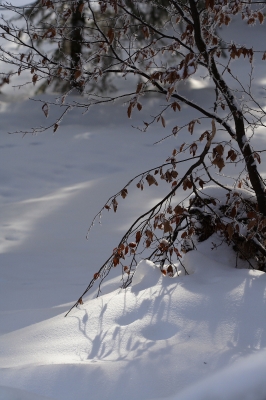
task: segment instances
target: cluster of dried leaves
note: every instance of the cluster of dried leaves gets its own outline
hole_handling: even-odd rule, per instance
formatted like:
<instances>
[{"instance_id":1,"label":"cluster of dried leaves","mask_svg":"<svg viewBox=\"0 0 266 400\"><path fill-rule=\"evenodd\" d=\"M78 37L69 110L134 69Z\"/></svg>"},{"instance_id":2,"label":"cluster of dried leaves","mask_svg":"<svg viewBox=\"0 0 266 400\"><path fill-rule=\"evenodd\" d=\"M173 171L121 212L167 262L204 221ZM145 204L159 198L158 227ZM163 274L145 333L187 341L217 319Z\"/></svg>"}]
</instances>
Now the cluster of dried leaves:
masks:
<instances>
[{"instance_id":1,"label":"cluster of dried leaves","mask_svg":"<svg viewBox=\"0 0 266 400\"><path fill-rule=\"evenodd\" d=\"M48 119L50 107L57 105L64 110L58 120L51 123L50 127L57 130L64 115L76 107L86 112L90 107L123 99L127 107L127 114L130 119L136 109L143 114L146 96L160 96L165 104L156 109L150 120L146 117L141 130L145 132L154 122L159 122L166 129L167 113L178 111L176 119L185 108L190 107L194 116L183 126L175 125L169 136L175 136L178 143L164 163L139 174L106 202L93 222L105 211L118 212L119 199L129 196L129 187L134 181L138 189L166 184L165 196L152 208L138 217L125 234L108 259L94 276L76 305L80 303L84 294L90 289L96 280L103 281L113 267L121 267L123 288L129 284L139 259L146 257L160 264L162 273L172 276L179 273L176 269L177 261L182 267L182 252L190 250L195 244L195 237L202 240L215 232L241 252L240 242L254 246L261 256L256 255L258 262L265 256L264 235L266 212L265 183L259 171L263 149L254 149L252 140L258 129L265 129L265 106L262 99L254 97L252 89L254 70L253 60L255 56L266 60L264 43L255 43L262 48L247 47L230 37L230 43L222 39L223 32L229 28L232 20L237 17L245 28L263 23L265 3L239 0L207 0L203 1L187 0L125 0L75 1L70 5L62 0L42 0L33 6L53 14L52 24L46 20L36 25L23 8L6 5L6 9L24 18L25 26L19 27L3 18L0 26L2 38L8 43L17 44L17 50L13 51L14 46L1 47L0 60L12 66L14 70L4 77L7 84L14 74L30 73L30 82L25 77L25 83L37 85L45 81L50 85L55 78L69 83L70 89L58 97L56 102L42 102L42 112ZM228 191L225 172L232 176L232 164L234 168L233 186L237 188L246 187L254 193L255 201L251 204L237 195L217 211L216 199L195 209L195 203L187 204L185 200L194 192L195 199L202 198L201 193L208 184L215 184ZM196 73L209 78L213 88L212 105L207 107L194 101L193 91L187 91L185 97L179 89L180 82L189 81ZM125 80L128 89L126 93L107 94L103 97L96 89L108 76ZM74 63L64 51L65 42L80 44L88 49L86 57L82 54L75 55ZM240 58L250 68L248 80L240 81L234 68ZM68 96L73 88L82 90L84 97L73 102ZM70 24L74 15L80 14L87 21L82 26ZM46 49L54 45L60 53L58 60ZM187 129L186 141L179 143L179 136ZM178 168L180 163L186 166L185 172L180 175ZM34 133L42 131L48 127L33 128ZM201 129L202 119L205 126L212 126L209 130ZM90 89L93 82L96 86L95 92ZM131 82L135 79L133 90Z\"/></svg>"}]
</instances>

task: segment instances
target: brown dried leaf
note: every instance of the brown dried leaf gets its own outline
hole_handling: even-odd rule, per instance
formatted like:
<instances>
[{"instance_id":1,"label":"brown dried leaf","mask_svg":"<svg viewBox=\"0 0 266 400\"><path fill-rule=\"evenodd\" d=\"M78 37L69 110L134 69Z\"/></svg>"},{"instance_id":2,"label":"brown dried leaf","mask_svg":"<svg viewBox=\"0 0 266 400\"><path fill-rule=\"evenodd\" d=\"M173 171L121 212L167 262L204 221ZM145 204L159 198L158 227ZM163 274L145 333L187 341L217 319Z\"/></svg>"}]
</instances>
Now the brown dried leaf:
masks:
<instances>
[{"instance_id":1,"label":"brown dried leaf","mask_svg":"<svg viewBox=\"0 0 266 400\"><path fill-rule=\"evenodd\" d=\"M137 231L136 234L136 243L139 243L142 236L142 235L141 231Z\"/></svg>"},{"instance_id":2,"label":"brown dried leaf","mask_svg":"<svg viewBox=\"0 0 266 400\"><path fill-rule=\"evenodd\" d=\"M194 120L190 122L188 126L188 130L192 135L193 133L195 124L195 120Z\"/></svg>"},{"instance_id":3,"label":"brown dried leaf","mask_svg":"<svg viewBox=\"0 0 266 400\"><path fill-rule=\"evenodd\" d=\"M80 69L78 69L75 71L74 78L76 80L80 77L82 73Z\"/></svg>"},{"instance_id":4,"label":"brown dried leaf","mask_svg":"<svg viewBox=\"0 0 266 400\"><path fill-rule=\"evenodd\" d=\"M127 111L128 118L130 118L132 113L133 105L134 104L130 103Z\"/></svg>"},{"instance_id":5,"label":"brown dried leaf","mask_svg":"<svg viewBox=\"0 0 266 400\"><path fill-rule=\"evenodd\" d=\"M140 112L142 108L142 107L141 103L137 103L137 108Z\"/></svg>"},{"instance_id":6,"label":"brown dried leaf","mask_svg":"<svg viewBox=\"0 0 266 400\"><path fill-rule=\"evenodd\" d=\"M179 251L175 246L174 249L175 254L176 252L177 257L182 257L182 256L179 252Z\"/></svg>"},{"instance_id":7,"label":"brown dried leaf","mask_svg":"<svg viewBox=\"0 0 266 400\"><path fill-rule=\"evenodd\" d=\"M174 179L178 176L178 172L174 170L172 170L171 173L172 178L174 178Z\"/></svg>"},{"instance_id":8,"label":"brown dried leaf","mask_svg":"<svg viewBox=\"0 0 266 400\"><path fill-rule=\"evenodd\" d=\"M144 242L146 243L146 248L150 247L151 243L151 241L152 240L148 239Z\"/></svg>"},{"instance_id":9,"label":"brown dried leaf","mask_svg":"<svg viewBox=\"0 0 266 400\"><path fill-rule=\"evenodd\" d=\"M111 28L109 28L107 35L109 39L109 42L111 45L114 39L115 33L113 29Z\"/></svg>"},{"instance_id":10,"label":"brown dried leaf","mask_svg":"<svg viewBox=\"0 0 266 400\"><path fill-rule=\"evenodd\" d=\"M206 183L201 179L199 179L199 184L202 189L203 189L203 185Z\"/></svg>"},{"instance_id":11,"label":"brown dried leaf","mask_svg":"<svg viewBox=\"0 0 266 400\"><path fill-rule=\"evenodd\" d=\"M169 265L167 269L167 272L168 276L173 277L174 273L174 271L172 265Z\"/></svg>"},{"instance_id":12,"label":"brown dried leaf","mask_svg":"<svg viewBox=\"0 0 266 400\"><path fill-rule=\"evenodd\" d=\"M171 186L172 188L178 185L176 184L179 182L175 181L174 181Z\"/></svg>"},{"instance_id":13,"label":"brown dried leaf","mask_svg":"<svg viewBox=\"0 0 266 400\"><path fill-rule=\"evenodd\" d=\"M192 143L190 147L190 154L194 155L192 156L194 157L196 153L197 149L197 144L196 143Z\"/></svg>"},{"instance_id":14,"label":"brown dried leaf","mask_svg":"<svg viewBox=\"0 0 266 400\"><path fill-rule=\"evenodd\" d=\"M203 133L202 134L199 139L201 142L206 136L207 141L209 139L210 133L207 131L206 131Z\"/></svg>"},{"instance_id":15,"label":"brown dried leaf","mask_svg":"<svg viewBox=\"0 0 266 400\"><path fill-rule=\"evenodd\" d=\"M93 279L96 280L100 277L100 274L98 272L94 274Z\"/></svg>"},{"instance_id":16,"label":"brown dried leaf","mask_svg":"<svg viewBox=\"0 0 266 400\"><path fill-rule=\"evenodd\" d=\"M230 240L232 240L233 232L234 234L234 228L232 224L228 224L226 228L226 231Z\"/></svg>"},{"instance_id":17,"label":"brown dried leaf","mask_svg":"<svg viewBox=\"0 0 266 400\"><path fill-rule=\"evenodd\" d=\"M113 266L116 267L119 263L119 258L118 257L114 257L113 260Z\"/></svg>"},{"instance_id":18,"label":"brown dried leaf","mask_svg":"<svg viewBox=\"0 0 266 400\"><path fill-rule=\"evenodd\" d=\"M172 129L172 133L175 137L178 132L179 128L180 127L176 126Z\"/></svg>"},{"instance_id":19,"label":"brown dried leaf","mask_svg":"<svg viewBox=\"0 0 266 400\"><path fill-rule=\"evenodd\" d=\"M223 157L222 157L219 155L217 155L215 159L212 161L213 165L215 165L219 168L219 172L221 172L221 171L225 166L224 160Z\"/></svg>"},{"instance_id":20,"label":"brown dried leaf","mask_svg":"<svg viewBox=\"0 0 266 400\"><path fill-rule=\"evenodd\" d=\"M140 93L141 90L144 84L141 82L139 83L138 83L136 91L136 93Z\"/></svg>"},{"instance_id":21,"label":"brown dried leaf","mask_svg":"<svg viewBox=\"0 0 266 400\"><path fill-rule=\"evenodd\" d=\"M150 174L149 173L146 177L146 179L150 187L152 184L156 184L154 185L158 186L157 180Z\"/></svg>"},{"instance_id":22,"label":"brown dried leaf","mask_svg":"<svg viewBox=\"0 0 266 400\"><path fill-rule=\"evenodd\" d=\"M177 205L174 209L175 214L178 215L182 215L185 210L184 208L179 205Z\"/></svg>"},{"instance_id":23,"label":"brown dried leaf","mask_svg":"<svg viewBox=\"0 0 266 400\"><path fill-rule=\"evenodd\" d=\"M258 17L260 24L262 24L264 20L264 15L260 12L258 12Z\"/></svg>"},{"instance_id":24,"label":"brown dried leaf","mask_svg":"<svg viewBox=\"0 0 266 400\"><path fill-rule=\"evenodd\" d=\"M253 157L254 155L254 158L259 162L257 163L261 164L261 158L259 154L260 153L254 152Z\"/></svg>"},{"instance_id":25,"label":"brown dried leaf","mask_svg":"<svg viewBox=\"0 0 266 400\"><path fill-rule=\"evenodd\" d=\"M38 77L37 73L36 75L35 73L32 78L33 85L35 85L37 81Z\"/></svg>"},{"instance_id":26,"label":"brown dried leaf","mask_svg":"<svg viewBox=\"0 0 266 400\"><path fill-rule=\"evenodd\" d=\"M116 199L114 198L112 201L113 209L115 213L117 210L118 203Z\"/></svg>"},{"instance_id":27,"label":"brown dried leaf","mask_svg":"<svg viewBox=\"0 0 266 400\"><path fill-rule=\"evenodd\" d=\"M182 152L184 147L186 143L184 143L180 146L180 150L178 151Z\"/></svg>"},{"instance_id":28,"label":"brown dried leaf","mask_svg":"<svg viewBox=\"0 0 266 400\"><path fill-rule=\"evenodd\" d=\"M190 227L188 231L188 235L190 236L194 234L195 232L194 227Z\"/></svg>"},{"instance_id":29,"label":"brown dried leaf","mask_svg":"<svg viewBox=\"0 0 266 400\"><path fill-rule=\"evenodd\" d=\"M123 190L122 188L121 195L124 200L125 199L128 193L127 189L125 187Z\"/></svg>"},{"instance_id":30,"label":"brown dried leaf","mask_svg":"<svg viewBox=\"0 0 266 400\"><path fill-rule=\"evenodd\" d=\"M234 150L233 151L232 149L228 151L228 156L227 154L226 161L229 157L230 159L230 160L234 162L236 160L237 156L237 155Z\"/></svg>"},{"instance_id":31,"label":"brown dried leaf","mask_svg":"<svg viewBox=\"0 0 266 400\"><path fill-rule=\"evenodd\" d=\"M172 153L172 155L174 158L177 154L177 150L175 148Z\"/></svg>"},{"instance_id":32,"label":"brown dried leaf","mask_svg":"<svg viewBox=\"0 0 266 400\"><path fill-rule=\"evenodd\" d=\"M146 236L150 239L153 240L153 235L152 231L151 231L147 229L145 232Z\"/></svg>"},{"instance_id":33,"label":"brown dried leaf","mask_svg":"<svg viewBox=\"0 0 266 400\"><path fill-rule=\"evenodd\" d=\"M178 102L174 102L171 104L171 108L175 111L178 109L180 112L181 108L181 107L179 103Z\"/></svg>"},{"instance_id":34,"label":"brown dried leaf","mask_svg":"<svg viewBox=\"0 0 266 400\"><path fill-rule=\"evenodd\" d=\"M217 146L213 148L213 157L215 157L218 153L218 155L222 156L224 152L224 148L222 144L218 144Z\"/></svg>"},{"instance_id":35,"label":"brown dried leaf","mask_svg":"<svg viewBox=\"0 0 266 400\"><path fill-rule=\"evenodd\" d=\"M172 228L169 221L165 221L164 224L164 233L171 232L172 232L173 229Z\"/></svg>"},{"instance_id":36,"label":"brown dried leaf","mask_svg":"<svg viewBox=\"0 0 266 400\"><path fill-rule=\"evenodd\" d=\"M183 189L186 190L187 188L191 189L193 185L191 181L187 178L186 178L183 183Z\"/></svg>"},{"instance_id":37,"label":"brown dried leaf","mask_svg":"<svg viewBox=\"0 0 266 400\"><path fill-rule=\"evenodd\" d=\"M48 117L49 109L48 105L47 104L46 102L42 107L42 109L46 117Z\"/></svg>"}]
</instances>

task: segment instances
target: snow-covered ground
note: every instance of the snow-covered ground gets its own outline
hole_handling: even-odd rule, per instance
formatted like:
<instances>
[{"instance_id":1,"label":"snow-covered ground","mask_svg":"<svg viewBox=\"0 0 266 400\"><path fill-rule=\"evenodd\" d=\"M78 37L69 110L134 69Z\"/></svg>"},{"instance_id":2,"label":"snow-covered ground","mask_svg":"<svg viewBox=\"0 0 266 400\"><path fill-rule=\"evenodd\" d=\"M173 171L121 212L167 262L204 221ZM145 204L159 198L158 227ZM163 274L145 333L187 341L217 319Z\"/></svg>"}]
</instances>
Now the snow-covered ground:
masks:
<instances>
[{"instance_id":1,"label":"snow-covered ground","mask_svg":"<svg viewBox=\"0 0 266 400\"><path fill-rule=\"evenodd\" d=\"M162 276L158 268L149 262L141 262L134 277L133 286L125 290L119 290L119 272L114 270L100 298L94 299L95 291L89 293L84 304L64 318L66 312L82 293L92 276L114 248L125 229L136 216L151 205L164 192L164 185L139 192L135 187L129 188L129 196L120 202L117 215L107 211L102 219L102 225L95 226L86 242L85 238L90 222L109 196L119 191L131 177L142 171L159 164L171 154L173 148L184 141L182 135L155 146L151 145L171 131L177 120L179 125L194 117L187 108L182 115L170 114L167 118L167 129L163 130L160 124L155 125L145 134L130 127L141 123L147 114L136 112L130 122L127 118L125 109L115 105L98 108L83 116L77 111L72 111L55 134L49 132L35 136L6 133L46 123L39 103L20 99L15 91L9 90L0 96L1 127L0 148L0 400L7 400L101 400L150 400L161 399L174 400L217 399L266 400L265 370L266 366L266 275L261 272L235 268L235 256L225 243L211 251L212 238L184 256L184 263L190 275L173 279ZM193 94L193 100L209 101L211 91L204 82L195 80L193 85L198 88ZM261 64L256 82L257 94L265 75ZM262 132L257 135L256 144L265 148L266 142ZM155 103L152 99L147 103L148 113L152 114ZM204 123L198 129L205 130Z\"/></svg>"}]
</instances>

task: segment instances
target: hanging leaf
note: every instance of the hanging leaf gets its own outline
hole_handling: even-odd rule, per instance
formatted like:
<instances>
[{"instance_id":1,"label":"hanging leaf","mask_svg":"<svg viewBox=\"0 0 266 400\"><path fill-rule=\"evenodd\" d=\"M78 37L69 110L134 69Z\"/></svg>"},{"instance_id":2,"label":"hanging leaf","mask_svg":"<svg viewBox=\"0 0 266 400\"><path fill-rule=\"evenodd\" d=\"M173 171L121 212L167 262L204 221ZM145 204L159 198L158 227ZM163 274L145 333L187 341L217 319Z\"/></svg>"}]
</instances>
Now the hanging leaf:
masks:
<instances>
[{"instance_id":1,"label":"hanging leaf","mask_svg":"<svg viewBox=\"0 0 266 400\"><path fill-rule=\"evenodd\" d=\"M112 201L113 209L115 213L117 210L118 203L116 199L114 198Z\"/></svg>"},{"instance_id":2,"label":"hanging leaf","mask_svg":"<svg viewBox=\"0 0 266 400\"><path fill-rule=\"evenodd\" d=\"M146 248L150 247L151 243L152 243L150 239L148 239L144 242L146 243Z\"/></svg>"},{"instance_id":3,"label":"hanging leaf","mask_svg":"<svg viewBox=\"0 0 266 400\"><path fill-rule=\"evenodd\" d=\"M175 214L178 215L182 215L184 213L185 209L179 205L177 205L174 209Z\"/></svg>"},{"instance_id":4,"label":"hanging leaf","mask_svg":"<svg viewBox=\"0 0 266 400\"><path fill-rule=\"evenodd\" d=\"M46 102L42 107L42 109L46 117L48 117L49 109L48 105L47 104Z\"/></svg>"},{"instance_id":5,"label":"hanging leaf","mask_svg":"<svg viewBox=\"0 0 266 400\"><path fill-rule=\"evenodd\" d=\"M193 158L196 154L197 148L197 144L196 143L192 143L190 147L190 154L194 155L193 156Z\"/></svg>"},{"instance_id":6,"label":"hanging leaf","mask_svg":"<svg viewBox=\"0 0 266 400\"><path fill-rule=\"evenodd\" d=\"M233 235L234 231L234 228L232 224L228 224L226 228L226 231L230 240L232 240Z\"/></svg>"},{"instance_id":7,"label":"hanging leaf","mask_svg":"<svg viewBox=\"0 0 266 400\"><path fill-rule=\"evenodd\" d=\"M217 155L222 156L224 152L224 148L222 144L218 144L217 146L213 148L213 157L215 157Z\"/></svg>"},{"instance_id":8,"label":"hanging leaf","mask_svg":"<svg viewBox=\"0 0 266 400\"><path fill-rule=\"evenodd\" d=\"M254 154L253 154L255 159L257 160L260 165L261 162L261 158L259 154L260 153L254 152Z\"/></svg>"},{"instance_id":9,"label":"hanging leaf","mask_svg":"<svg viewBox=\"0 0 266 400\"><path fill-rule=\"evenodd\" d=\"M173 229L172 228L169 221L165 221L164 224L164 233L172 232Z\"/></svg>"},{"instance_id":10,"label":"hanging leaf","mask_svg":"<svg viewBox=\"0 0 266 400\"><path fill-rule=\"evenodd\" d=\"M217 155L215 159L212 162L212 164L217 166L219 168L219 172L221 172L221 170L225 167L225 163L223 157L222 157L219 155Z\"/></svg>"},{"instance_id":11,"label":"hanging leaf","mask_svg":"<svg viewBox=\"0 0 266 400\"><path fill-rule=\"evenodd\" d=\"M128 193L127 189L125 187L123 190L122 188L121 195L124 200L125 199Z\"/></svg>"},{"instance_id":12,"label":"hanging leaf","mask_svg":"<svg viewBox=\"0 0 266 400\"><path fill-rule=\"evenodd\" d=\"M32 78L33 85L35 85L37 81L38 77L37 73L36 75L35 73Z\"/></svg>"},{"instance_id":13,"label":"hanging leaf","mask_svg":"<svg viewBox=\"0 0 266 400\"><path fill-rule=\"evenodd\" d=\"M113 262L113 266L116 267L119 263L119 258L118 257L114 257Z\"/></svg>"},{"instance_id":14,"label":"hanging leaf","mask_svg":"<svg viewBox=\"0 0 266 400\"><path fill-rule=\"evenodd\" d=\"M201 179L199 179L199 184L202 189L203 189L203 185L206 183Z\"/></svg>"},{"instance_id":15,"label":"hanging leaf","mask_svg":"<svg viewBox=\"0 0 266 400\"><path fill-rule=\"evenodd\" d=\"M76 69L74 76L75 81L76 80L81 76L82 72L80 69Z\"/></svg>"},{"instance_id":16,"label":"hanging leaf","mask_svg":"<svg viewBox=\"0 0 266 400\"><path fill-rule=\"evenodd\" d=\"M172 129L172 133L175 137L178 132L179 128L180 127L176 126Z\"/></svg>"},{"instance_id":17,"label":"hanging leaf","mask_svg":"<svg viewBox=\"0 0 266 400\"><path fill-rule=\"evenodd\" d=\"M136 91L137 94L141 92L141 90L144 84L141 82L139 83L138 83Z\"/></svg>"},{"instance_id":18,"label":"hanging leaf","mask_svg":"<svg viewBox=\"0 0 266 400\"><path fill-rule=\"evenodd\" d=\"M167 275L171 277L175 276L174 275L174 271L172 265L169 265L167 268Z\"/></svg>"},{"instance_id":19,"label":"hanging leaf","mask_svg":"<svg viewBox=\"0 0 266 400\"><path fill-rule=\"evenodd\" d=\"M153 235L152 231L151 231L147 229L145 232L145 234L149 239L153 240Z\"/></svg>"},{"instance_id":20,"label":"hanging leaf","mask_svg":"<svg viewBox=\"0 0 266 400\"><path fill-rule=\"evenodd\" d=\"M171 108L175 111L178 109L180 112L181 108L181 107L179 103L177 102L175 102L171 104Z\"/></svg>"},{"instance_id":21,"label":"hanging leaf","mask_svg":"<svg viewBox=\"0 0 266 400\"><path fill-rule=\"evenodd\" d=\"M109 43L112 44L113 41L115 36L115 31L111 28L109 28L107 35L109 39Z\"/></svg>"},{"instance_id":22,"label":"hanging leaf","mask_svg":"<svg viewBox=\"0 0 266 400\"><path fill-rule=\"evenodd\" d=\"M130 118L132 113L133 105L134 104L130 103L128 108L127 111L128 118Z\"/></svg>"},{"instance_id":23,"label":"hanging leaf","mask_svg":"<svg viewBox=\"0 0 266 400\"><path fill-rule=\"evenodd\" d=\"M139 243L142 236L142 235L141 231L137 231L136 236L136 243Z\"/></svg>"},{"instance_id":24,"label":"hanging leaf","mask_svg":"<svg viewBox=\"0 0 266 400\"><path fill-rule=\"evenodd\" d=\"M150 186L154 184L157 186L158 186L157 180L152 175L148 174L146 177L146 179L149 185Z\"/></svg>"},{"instance_id":25,"label":"hanging leaf","mask_svg":"<svg viewBox=\"0 0 266 400\"><path fill-rule=\"evenodd\" d=\"M100 277L100 274L98 272L94 274L93 279L96 280Z\"/></svg>"},{"instance_id":26,"label":"hanging leaf","mask_svg":"<svg viewBox=\"0 0 266 400\"><path fill-rule=\"evenodd\" d=\"M260 12L258 12L258 17L260 24L262 24L264 20L264 15Z\"/></svg>"},{"instance_id":27,"label":"hanging leaf","mask_svg":"<svg viewBox=\"0 0 266 400\"><path fill-rule=\"evenodd\" d=\"M233 151L232 149L228 151L228 156L227 154L226 161L229 157L230 159L230 160L234 162L236 160L237 156L237 155L234 150Z\"/></svg>"},{"instance_id":28,"label":"hanging leaf","mask_svg":"<svg viewBox=\"0 0 266 400\"><path fill-rule=\"evenodd\" d=\"M182 256L179 252L179 251L175 246L174 249L175 254L176 252L177 257L182 257Z\"/></svg>"}]
</instances>

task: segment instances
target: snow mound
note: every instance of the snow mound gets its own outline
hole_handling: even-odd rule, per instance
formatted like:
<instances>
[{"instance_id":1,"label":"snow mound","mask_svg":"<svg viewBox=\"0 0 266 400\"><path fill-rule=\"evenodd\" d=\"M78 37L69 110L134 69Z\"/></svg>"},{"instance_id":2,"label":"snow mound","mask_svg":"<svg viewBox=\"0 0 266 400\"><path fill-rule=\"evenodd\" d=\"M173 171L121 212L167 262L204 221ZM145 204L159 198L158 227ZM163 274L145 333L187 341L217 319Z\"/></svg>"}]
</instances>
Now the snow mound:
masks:
<instances>
[{"instance_id":1,"label":"snow mound","mask_svg":"<svg viewBox=\"0 0 266 400\"><path fill-rule=\"evenodd\" d=\"M132 292L136 292L144 290L151 287L155 286L162 277L160 270L153 262L145 260L142 260L138 265L132 281Z\"/></svg>"},{"instance_id":2,"label":"snow mound","mask_svg":"<svg viewBox=\"0 0 266 400\"><path fill-rule=\"evenodd\" d=\"M147 400L159 398L166 399L171 396L175 399L219 399L219 390L223 390L225 400L230 390L221 385L217 376L217 387L203 381L229 365L239 371L239 379L232 388L232 394L245 392L243 384L248 385L248 379L240 380L242 372L244 377L248 376L248 366L258 365L258 369L265 370L263 357L238 364L238 360L266 347L265 292L266 275L260 271L239 270L222 264L196 250L185 254L184 263L191 274L174 278L163 277L158 268L149 261L142 261L137 268L132 289L119 290L88 301L70 314L66 319L63 314L37 324L1 336L0 351L3 368L0 375L0 385L16 386L21 389L39 393L57 400L82 400L89 395L93 400L138 399ZM264 393L264 376L261 372L256 379L258 388ZM232 369L223 371L225 377L230 377ZM193 384L203 385L193 391ZM191 387L192 392L181 392ZM194 395L198 389L202 396ZM209 388L213 390L214 395L208 393ZM216 382L215 375L212 382ZM254 386L252 382L250 392Z\"/></svg>"}]
</instances>

